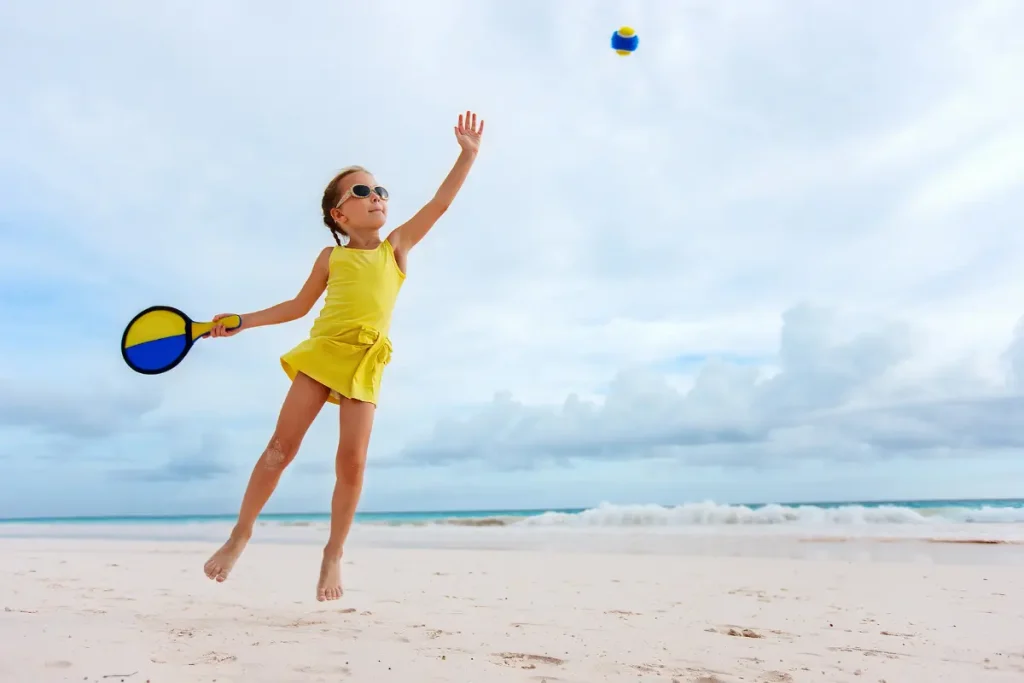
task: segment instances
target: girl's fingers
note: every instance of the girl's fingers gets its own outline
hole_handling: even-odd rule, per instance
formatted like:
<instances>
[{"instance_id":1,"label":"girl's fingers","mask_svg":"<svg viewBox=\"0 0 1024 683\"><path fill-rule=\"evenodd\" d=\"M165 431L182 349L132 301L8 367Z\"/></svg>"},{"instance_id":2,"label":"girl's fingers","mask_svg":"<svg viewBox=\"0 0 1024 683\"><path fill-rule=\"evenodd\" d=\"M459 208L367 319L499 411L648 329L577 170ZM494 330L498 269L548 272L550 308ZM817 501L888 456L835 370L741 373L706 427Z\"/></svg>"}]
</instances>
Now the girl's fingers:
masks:
<instances>
[{"instance_id":1,"label":"girl's fingers","mask_svg":"<svg viewBox=\"0 0 1024 683\"><path fill-rule=\"evenodd\" d=\"M477 114L468 109L464 114L460 113L458 117L458 122L454 129L455 135L463 135L470 133L478 136L483 134L484 126L484 121L481 117L479 120Z\"/></svg>"}]
</instances>

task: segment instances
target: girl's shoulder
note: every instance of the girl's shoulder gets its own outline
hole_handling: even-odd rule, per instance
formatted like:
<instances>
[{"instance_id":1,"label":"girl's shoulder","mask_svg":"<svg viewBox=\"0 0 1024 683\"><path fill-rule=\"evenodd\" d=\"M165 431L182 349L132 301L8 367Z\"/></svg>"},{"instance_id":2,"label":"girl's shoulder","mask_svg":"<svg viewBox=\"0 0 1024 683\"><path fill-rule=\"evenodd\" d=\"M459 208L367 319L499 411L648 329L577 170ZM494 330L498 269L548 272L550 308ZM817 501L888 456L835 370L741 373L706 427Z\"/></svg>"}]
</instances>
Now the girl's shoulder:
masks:
<instances>
[{"instance_id":1,"label":"girl's shoulder","mask_svg":"<svg viewBox=\"0 0 1024 683\"><path fill-rule=\"evenodd\" d=\"M330 261L334 251L337 247L333 246L329 246L322 249L317 256L314 263L314 268L317 269L329 270Z\"/></svg>"}]
</instances>

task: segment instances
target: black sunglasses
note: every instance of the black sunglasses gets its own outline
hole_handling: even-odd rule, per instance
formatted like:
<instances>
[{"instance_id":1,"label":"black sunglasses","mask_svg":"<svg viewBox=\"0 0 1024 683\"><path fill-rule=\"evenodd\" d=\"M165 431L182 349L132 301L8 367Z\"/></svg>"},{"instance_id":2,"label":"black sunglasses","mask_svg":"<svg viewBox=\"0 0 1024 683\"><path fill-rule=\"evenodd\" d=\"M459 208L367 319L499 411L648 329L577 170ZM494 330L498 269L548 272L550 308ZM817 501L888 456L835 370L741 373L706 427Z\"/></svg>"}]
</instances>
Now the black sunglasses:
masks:
<instances>
[{"instance_id":1,"label":"black sunglasses","mask_svg":"<svg viewBox=\"0 0 1024 683\"><path fill-rule=\"evenodd\" d=\"M389 197L388 191L382 186L371 187L364 184L357 184L348 189L337 202L336 207L340 207L343 202L351 196L362 198L370 197L371 192L375 193L383 200L387 200Z\"/></svg>"}]
</instances>

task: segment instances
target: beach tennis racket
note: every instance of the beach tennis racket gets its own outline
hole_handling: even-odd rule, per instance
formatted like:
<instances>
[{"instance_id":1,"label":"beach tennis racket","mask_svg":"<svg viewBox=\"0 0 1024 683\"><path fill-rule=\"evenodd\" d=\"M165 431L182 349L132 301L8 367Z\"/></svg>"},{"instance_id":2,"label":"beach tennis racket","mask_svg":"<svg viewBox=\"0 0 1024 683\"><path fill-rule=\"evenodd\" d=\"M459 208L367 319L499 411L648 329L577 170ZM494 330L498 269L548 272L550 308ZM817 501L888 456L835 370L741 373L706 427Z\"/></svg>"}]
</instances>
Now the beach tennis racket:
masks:
<instances>
[{"instance_id":1,"label":"beach tennis racket","mask_svg":"<svg viewBox=\"0 0 1024 683\"><path fill-rule=\"evenodd\" d=\"M183 312L170 306L152 306L137 314L127 325L122 336L121 345L122 356L127 365L138 373L150 375L159 374L171 370L183 360L197 340L208 334L215 325L222 323L227 330L241 326L241 319L239 315L228 316L216 322L194 322Z\"/></svg>"}]
</instances>

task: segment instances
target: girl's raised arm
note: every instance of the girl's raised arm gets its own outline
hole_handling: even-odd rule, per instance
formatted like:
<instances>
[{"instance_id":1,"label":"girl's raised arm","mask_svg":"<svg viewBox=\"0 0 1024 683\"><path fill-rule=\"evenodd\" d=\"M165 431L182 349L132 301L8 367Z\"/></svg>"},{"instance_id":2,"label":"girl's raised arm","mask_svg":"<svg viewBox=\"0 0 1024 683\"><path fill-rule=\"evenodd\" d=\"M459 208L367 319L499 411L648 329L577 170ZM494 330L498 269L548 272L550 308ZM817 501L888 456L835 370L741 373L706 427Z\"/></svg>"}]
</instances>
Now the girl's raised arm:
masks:
<instances>
[{"instance_id":1,"label":"girl's raised arm","mask_svg":"<svg viewBox=\"0 0 1024 683\"><path fill-rule=\"evenodd\" d=\"M449 207L462 186L472 167L478 152L484 127L483 118L477 124L477 114L467 111L465 115L459 114L458 123L454 129L457 140L462 150L455 164L433 198L418 212L406 222L395 229L387 238L396 250L407 252L422 239Z\"/></svg>"},{"instance_id":2,"label":"girl's raised arm","mask_svg":"<svg viewBox=\"0 0 1024 683\"><path fill-rule=\"evenodd\" d=\"M225 331L223 325L216 325L209 334L210 337L223 337L232 336L243 330L255 327L279 324L299 319L307 314L325 290L329 273L329 258L334 247L327 247L320 252L307 279L298 294L293 298L268 308L242 315L240 327ZM219 314L212 319L216 321L231 314Z\"/></svg>"}]
</instances>

